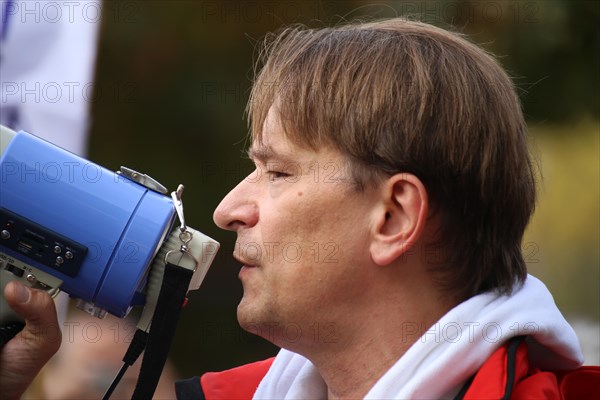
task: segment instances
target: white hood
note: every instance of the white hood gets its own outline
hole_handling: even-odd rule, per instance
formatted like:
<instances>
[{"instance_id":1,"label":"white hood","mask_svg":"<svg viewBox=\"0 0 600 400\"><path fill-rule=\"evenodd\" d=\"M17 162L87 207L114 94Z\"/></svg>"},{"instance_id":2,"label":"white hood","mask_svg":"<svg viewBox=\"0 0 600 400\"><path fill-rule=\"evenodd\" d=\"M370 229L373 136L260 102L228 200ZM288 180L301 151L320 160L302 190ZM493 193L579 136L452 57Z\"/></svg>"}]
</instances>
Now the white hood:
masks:
<instances>
[{"instance_id":1,"label":"white hood","mask_svg":"<svg viewBox=\"0 0 600 400\"><path fill-rule=\"evenodd\" d=\"M583 364L583 357L576 334L558 310L550 293L541 281L529 275L522 287L516 288L511 296L500 296L494 293L486 293L471 298L452 309L426 332L379 380L366 395L366 399L444 398L453 396L467 379L478 371L491 354L512 337L525 335L529 338L528 347L531 364L542 369L573 369ZM282 349L254 395L254 399L327 399L327 388L316 368L303 356Z\"/></svg>"}]
</instances>

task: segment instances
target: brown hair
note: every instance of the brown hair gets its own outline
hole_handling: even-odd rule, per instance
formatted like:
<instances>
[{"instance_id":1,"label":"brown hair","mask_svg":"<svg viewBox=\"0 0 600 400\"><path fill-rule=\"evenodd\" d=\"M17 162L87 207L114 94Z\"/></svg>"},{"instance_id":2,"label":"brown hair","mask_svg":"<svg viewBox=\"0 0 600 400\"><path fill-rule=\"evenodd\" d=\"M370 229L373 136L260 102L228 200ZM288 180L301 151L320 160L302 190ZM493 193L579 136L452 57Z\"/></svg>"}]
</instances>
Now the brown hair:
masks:
<instances>
[{"instance_id":1,"label":"brown hair","mask_svg":"<svg viewBox=\"0 0 600 400\"><path fill-rule=\"evenodd\" d=\"M535 206L534 173L527 148L526 127L515 90L510 79L492 56L457 34L423 23L398 18L379 22L357 23L331 28L310 29L300 26L293 26L266 37L259 58L262 68L256 76L247 110L253 139L260 142L263 124L270 107L276 103L287 138L302 146L334 146L349 158L350 169L359 189L398 172L412 173L421 179L435 208L441 212L443 217L439 240L448 251L444 262L436 269L441 273L439 281L461 300L493 288L509 294L514 283L526 279L526 267L520 248L523 233Z\"/></svg>"}]
</instances>

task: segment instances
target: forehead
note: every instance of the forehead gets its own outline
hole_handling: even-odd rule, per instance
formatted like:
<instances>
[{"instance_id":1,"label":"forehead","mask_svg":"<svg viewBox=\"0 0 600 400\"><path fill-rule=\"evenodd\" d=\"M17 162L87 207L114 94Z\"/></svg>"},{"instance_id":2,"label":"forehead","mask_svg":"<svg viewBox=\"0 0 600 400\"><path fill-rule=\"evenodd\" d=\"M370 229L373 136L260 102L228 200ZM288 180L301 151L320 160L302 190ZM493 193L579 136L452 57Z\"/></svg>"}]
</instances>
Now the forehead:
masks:
<instances>
[{"instance_id":1,"label":"forehead","mask_svg":"<svg viewBox=\"0 0 600 400\"><path fill-rule=\"evenodd\" d=\"M274 104L269 110L264 122L261 132L253 137L252 143L248 151L251 158L261 160L270 159L277 156L288 156L299 155L299 153L316 153L316 151L312 150L307 146L303 146L296 141L292 141L286 133L285 129L281 122L277 108Z\"/></svg>"},{"instance_id":2,"label":"forehead","mask_svg":"<svg viewBox=\"0 0 600 400\"><path fill-rule=\"evenodd\" d=\"M313 147L307 141L303 141L304 136L295 132L291 133L285 129L294 129L283 125L281 120L277 105L273 105L269 110L260 133L253 136L252 144L248 150L248 155L252 160L264 163L272 161L287 163L297 163L310 165L316 163L324 165L336 165L340 170L347 167L347 160L340 151L333 146L329 144L322 143Z\"/></svg>"}]
</instances>

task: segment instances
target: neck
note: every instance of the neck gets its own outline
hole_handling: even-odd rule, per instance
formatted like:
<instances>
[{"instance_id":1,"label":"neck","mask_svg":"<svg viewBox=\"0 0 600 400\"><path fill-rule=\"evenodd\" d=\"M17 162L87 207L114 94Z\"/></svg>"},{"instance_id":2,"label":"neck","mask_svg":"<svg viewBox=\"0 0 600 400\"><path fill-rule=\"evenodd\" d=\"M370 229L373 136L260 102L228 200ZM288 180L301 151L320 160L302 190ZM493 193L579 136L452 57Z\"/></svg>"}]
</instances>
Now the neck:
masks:
<instances>
[{"instance_id":1,"label":"neck","mask_svg":"<svg viewBox=\"0 0 600 400\"><path fill-rule=\"evenodd\" d=\"M439 292L431 286L415 284L407 285L411 280L402 279L404 285L388 281L377 289L366 290L349 308L339 313L333 326L336 330L333 343L318 343L297 352L311 360L323 378L328 388L328 399L363 398L376 383L405 353L423 334L430 327L455 305L440 299Z\"/></svg>"}]
</instances>

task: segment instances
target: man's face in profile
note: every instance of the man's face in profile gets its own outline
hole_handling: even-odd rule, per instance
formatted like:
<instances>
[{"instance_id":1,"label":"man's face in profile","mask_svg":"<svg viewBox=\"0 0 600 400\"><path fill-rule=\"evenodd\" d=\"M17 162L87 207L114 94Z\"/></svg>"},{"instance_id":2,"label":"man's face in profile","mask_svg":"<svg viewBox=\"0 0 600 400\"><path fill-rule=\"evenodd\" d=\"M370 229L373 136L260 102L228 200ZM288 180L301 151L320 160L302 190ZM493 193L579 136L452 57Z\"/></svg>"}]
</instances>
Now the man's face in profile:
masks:
<instances>
[{"instance_id":1,"label":"man's face in profile","mask_svg":"<svg viewBox=\"0 0 600 400\"><path fill-rule=\"evenodd\" d=\"M282 346L289 347L291 343L312 339L313 330L337 320L337 313L352 313L352 294L361 289L367 270L363 266L371 262L366 239L369 233L369 215L375 188L357 192L349 173L346 160L339 152L328 147L313 150L299 146L286 139L275 108L271 107L262 131L262 143L254 143L248 153L257 168L224 198L214 213L215 222L221 228L235 231L238 236L233 256L243 264L239 274L244 290L244 295L238 307L238 319L242 327Z\"/></svg>"}]
</instances>

